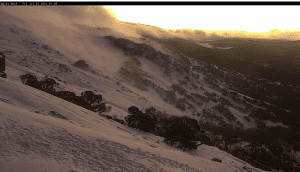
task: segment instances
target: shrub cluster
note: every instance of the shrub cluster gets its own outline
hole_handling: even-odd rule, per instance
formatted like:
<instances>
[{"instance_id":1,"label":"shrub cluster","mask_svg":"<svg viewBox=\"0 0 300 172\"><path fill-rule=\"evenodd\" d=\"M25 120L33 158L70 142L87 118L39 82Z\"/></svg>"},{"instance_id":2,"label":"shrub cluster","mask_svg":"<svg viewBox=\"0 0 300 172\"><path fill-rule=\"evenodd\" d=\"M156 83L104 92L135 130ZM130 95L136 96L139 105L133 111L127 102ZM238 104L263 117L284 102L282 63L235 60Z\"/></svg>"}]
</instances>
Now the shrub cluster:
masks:
<instances>
[{"instance_id":1,"label":"shrub cluster","mask_svg":"<svg viewBox=\"0 0 300 172\"><path fill-rule=\"evenodd\" d=\"M22 81L25 85L28 85L35 88L48 93L65 100L75 104L92 111L95 112L105 112L108 110L107 109L104 102L102 102L102 96L100 95L95 95L94 92L90 91L86 91L81 93L81 96L76 96L76 94L72 92L68 91L61 91L55 92L54 86L59 84L52 78L47 78L44 80L38 81L35 75L27 74L25 75L20 75L20 77Z\"/></svg>"},{"instance_id":2,"label":"shrub cluster","mask_svg":"<svg viewBox=\"0 0 300 172\"><path fill-rule=\"evenodd\" d=\"M228 94L228 92L226 88L222 88L221 91L221 93L225 96L229 95Z\"/></svg>"},{"instance_id":3,"label":"shrub cluster","mask_svg":"<svg viewBox=\"0 0 300 172\"><path fill-rule=\"evenodd\" d=\"M222 121L223 119L223 117L221 117L217 116L215 112L210 109L203 109L201 114L197 113L197 116L200 116L210 120L211 121L215 120L218 121Z\"/></svg>"},{"instance_id":4,"label":"shrub cluster","mask_svg":"<svg viewBox=\"0 0 300 172\"><path fill-rule=\"evenodd\" d=\"M106 112L107 110L107 109L104 102L102 102L102 97L103 96L94 94L94 92L90 91L86 91L81 93L81 96L76 96L75 93L68 91L58 91L60 92L55 92L53 95L58 97L75 104L80 106L86 109L90 110L94 112L100 112L98 113Z\"/></svg>"},{"instance_id":5,"label":"shrub cluster","mask_svg":"<svg viewBox=\"0 0 300 172\"><path fill-rule=\"evenodd\" d=\"M186 81L178 80L180 84L185 85L187 85L187 82Z\"/></svg>"},{"instance_id":6,"label":"shrub cluster","mask_svg":"<svg viewBox=\"0 0 300 172\"><path fill-rule=\"evenodd\" d=\"M165 90L165 99L169 101L171 102L169 103L175 104L176 100L176 96L175 92L169 90Z\"/></svg>"},{"instance_id":7,"label":"shrub cluster","mask_svg":"<svg viewBox=\"0 0 300 172\"><path fill-rule=\"evenodd\" d=\"M157 135L164 137L167 144L173 146L179 143L178 147L183 148L191 149L195 149L201 144L197 144L200 140L202 144L210 140L208 137L204 135L204 131L200 130L200 126L196 120L186 116L181 117L168 115L169 114L163 114L152 107L147 108L144 113L140 111L137 107L131 105L128 110L129 115L124 118L128 126L139 129L146 132L150 132Z\"/></svg>"},{"instance_id":8,"label":"shrub cluster","mask_svg":"<svg viewBox=\"0 0 300 172\"><path fill-rule=\"evenodd\" d=\"M129 82L133 79L135 80L135 84L134 85L138 88L143 90L147 90L147 88L145 88L151 84L151 82L147 79L143 78L143 76L147 76L147 74L141 69L138 67L142 64L141 63L133 54L125 53L124 55L128 57L128 60L125 62L124 63L125 68L123 67L120 68L119 73L123 78Z\"/></svg>"},{"instance_id":9,"label":"shrub cluster","mask_svg":"<svg viewBox=\"0 0 300 172\"><path fill-rule=\"evenodd\" d=\"M68 66L61 64L59 64L59 69L60 67L61 72L72 72L68 67Z\"/></svg>"},{"instance_id":10,"label":"shrub cluster","mask_svg":"<svg viewBox=\"0 0 300 172\"><path fill-rule=\"evenodd\" d=\"M227 110L223 111L223 113L222 113L229 121L230 122L238 120L237 119L231 112L229 109L225 109Z\"/></svg>"},{"instance_id":11,"label":"shrub cluster","mask_svg":"<svg viewBox=\"0 0 300 172\"><path fill-rule=\"evenodd\" d=\"M219 100L221 104L225 104L227 106L233 106L233 104L227 99L222 96L220 96Z\"/></svg>"},{"instance_id":12,"label":"shrub cluster","mask_svg":"<svg viewBox=\"0 0 300 172\"><path fill-rule=\"evenodd\" d=\"M229 122L236 121L237 119L225 105L226 104L220 103L216 106L214 107L212 107L224 115L229 121Z\"/></svg>"},{"instance_id":13,"label":"shrub cluster","mask_svg":"<svg viewBox=\"0 0 300 172\"><path fill-rule=\"evenodd\" d=\"M271 115L271 113L270 113L265 110L261 108L256 108L255 110L251 111L249 115L250 117L259 119L264 120L277 121L276 117Z\"/></svg>"},{"instance_id":14,"label":"shrub cluster","mask_svg":"<svg viewBox=\"0 0 300 172\"><path fill-rule=\"evenodd\" d=\"M229 107L224 103L222 102L220 103L216 106L212 107L221 113L227 109Z\"/></svg>"},{"instance_id":15,"label":"shrub cluster","mask_svg":"<svg viewBox=\"0 0 300 172\"><path fill-rule=\"evenodd\" d=\"M170 90L176 91L180 94L182 95L186 93L186 90L179 85L175 84L172 84L170 88L172 89Z\"/></svg>"},{"instance_id":16,"label":"shrub cluster","mask_svg":"<svg viewBox=\"0 0 300 172\"><path fill-rule=\"evenodd\" d=\"M209 102L209 98L203 96L196 93L191 93L192 96L196 97L196 98L201 100L205 102Z\"/></svg>"},{"instance_id":17,"label":"shrub cluster","mask_svg":"<svg viewBox=\"0 0 300 172\"><path fill-rule=\"evenodd\" d=\"M154 130L153 129L157 122L157 119L153 117L153 112L149 112L153 109L146 109L146 113L141 112L137 107L133 106L132 106L128 108L128 112L130 115L125 117L125 121L126 121L128 126L130 127L139 129L146 132L150 132Z\"/></svg>"},{"instance_id":18,"label":"shrub cluster","mask_svg":"<svg viewBox=\"0 0 300 172\"><path fill-rule=\"evenodd\" d=\"M204 94L209 97L210 100L214 102L218 102L219 100L219 96L215 93L210 93L205 91Z\"/></svg>"},{"instance_id":19,"label":"shrub cluster","mask_svg":"<svg viewBox=\"0 0 300 172\"><path fill-rule=\"evenodd\" d=\"M171 63L170 56L171 55L165 54L160 51L157 52L151 45L149 45L142 43L136 43L128 39L120 38L118 38L118 39L112 36L106 36L104 37L112 41L112 45L113 44L124 51L126 54L130 54L136 56L143 56L159 65L164 68L166 69L165 74L169 76L170 76L170 72L169 67ZM161 58L158 57L160 56Z\"/></svg>"},{"instance_id":20,"label":"shrub cluster","mask_svg":"<svg viewBox=\"0 0 300 172\"><path fill-rule=\"evenodd\" d=\"M210 160L222 163L222 160L217 158L213 158Z\"/></svg>"},{"instance_id":21,"label":"shrub cluster","mask_svg":"<svg viewBox=\"0 0 300 172\"><path fill-rule=\"evenodd\" d=\"M185 98L179 98L176 102L175 107L182 110L182 111L186 110L185 106L186 100Z\"/></svg>"},{"instance_id":22,"label":"shrub cluster","mask_svg":"<svg viewBox=\"0 0 300 172\"><path fill-rule=\"evenodd\" d=\"M239 121L237 121L237 125L241 128L244 128L244 124L243 124Z\"/></svg>"},{"instance_id":23,"label":"shrub cluster","mask_svg":"<svg viewBox=\"0 0 300 172\"><path fill-rule=\"evenodd\" d=\"M191 79L187 76L185 76L185 78L187 81L191 81Z\"/></svg>"},{"instance_id":24,"label":"shrub cluster","mask_svg":"<svg viewBox=\"0 0 300 172\"><path fill-rule=\"evenodd\" d=\"M191 85L192 85L194 89L198 90L199 87L196 85L192 83Z\"/></svg>"},{"instance_id":25,"label":"shrub cluster","mask_svg":"<svg viewBox=\"0 0 300 172\"><path fill-rule=\"evenodd\" d=\"M250 118L248 116L244 116L245 119L249 122L250 122Z\"/></svg>"},{"instance_id":26,"label":"shrub cluster","mask_svg":"<svg viewBox=\"0 0 300 172\"><path fill-rule=\"evenodd\" d=\"M87 64L85 60L79 60L73 64L75 67L78 67L82 69L87 70L89 69L89 65Z\"/></svg>"},{"instance_id":27,"label":"shrub cluster","mask_svg":"<svg viewBox=\"0 0 300 172\"><path fill-rule=\"evenodd\" d=\"M126 124L124 120L123 119L119 119L115 116L111 118L113 119L111 120L113 120L121 124L125 125ZM108 115L107 114L107 116L108 116Z\"/></svg>"},{"instance_id":28,"label":"shrub cluster","mask_svg":"<svg viewBox=\"0 0 300 172\"><path fill-rule=\"evenodd\" d=\"M199 79L200 75L198 73L197 75L193 73L192 72L192 76L196 79Z\"/></svg>"},{"instance_id":29,"label":"shrub cluster","mask_svg":"<svg viewBox=\"0 0 300 172\"><path fill-rule=\"evenodd\" d=\"M51 94L55 92L54 86L56 85L60 85L52 78L47 78L43 80L39 81L37 80L36 76L29 74L25 74L27 75L20 75L20 78L23 83L24 84L35 88Z\"/></svg>"}]
</instances>

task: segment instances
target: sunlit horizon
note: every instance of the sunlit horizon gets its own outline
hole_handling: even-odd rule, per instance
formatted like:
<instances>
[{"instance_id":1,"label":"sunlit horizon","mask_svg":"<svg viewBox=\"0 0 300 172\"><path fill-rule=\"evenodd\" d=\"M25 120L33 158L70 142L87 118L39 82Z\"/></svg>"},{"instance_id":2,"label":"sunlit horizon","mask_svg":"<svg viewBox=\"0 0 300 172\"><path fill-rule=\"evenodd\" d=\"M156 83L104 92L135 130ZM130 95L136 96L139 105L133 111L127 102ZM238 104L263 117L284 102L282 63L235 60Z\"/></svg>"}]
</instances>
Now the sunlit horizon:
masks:
<instances>
[{"instance_id":1,"label":"sunlit horizon","mask_svg":"<svg viewBox=\"0 0 300 172\"><path fill-rule=\"evenodd\" d=\"M119 21L130 22L138 24L155 26L166 30L174 32L182 30L188 30L192 32L196 30L201 30L207 33L215 33L218 35L236 36L243 35L241 36L267 37L279 35L285 36L296 32L300 32L300 24L296 22L294 17L300 9L300 6L105 6Z\"/></svg>"}]
</instances>

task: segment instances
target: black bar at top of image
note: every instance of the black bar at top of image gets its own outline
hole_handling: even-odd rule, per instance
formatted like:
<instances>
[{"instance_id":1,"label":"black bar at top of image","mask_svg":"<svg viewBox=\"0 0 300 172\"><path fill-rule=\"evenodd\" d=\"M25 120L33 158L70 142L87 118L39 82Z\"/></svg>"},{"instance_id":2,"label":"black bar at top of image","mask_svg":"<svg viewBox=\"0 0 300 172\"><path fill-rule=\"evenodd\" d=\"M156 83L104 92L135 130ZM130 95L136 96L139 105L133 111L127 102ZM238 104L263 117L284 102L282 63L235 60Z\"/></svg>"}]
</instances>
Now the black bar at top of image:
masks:
<instances>
[{"instance_id":1,"label":"black bar at top of image","mask_svg":"<svg viewBox=\"0 0 300 172\"><path fill-rule=\"evenodd\" d=\"M158 2L152 1L98 1L92 2L94 1L86 2L88 1L83 1L81 2L57 2L57 5L300 5L300 2L292 2L294 1L286 2L284 1L280 2L269 2L267 1L263 2L264 1L255 2L247 1L249 2L243 1L238 2L234 1L227 1L229 2L220 1L216 2L212 1L202 2L188 1L156 1Z\"/></svg>"},{"instance_id":2,"label":"black bar at top of image","mask_svg":"<svg viewBox=\"0 0 300 172\"><path fill-rule=\"evenodd\" d=\"M199 2L191 1L142 1L87 1L69 2L71 1L59 2L52 1L46 2L41 2L37 1L29 2L1 2L0 0L0 6L12 6L16 5L21 6L19 5L28 6L42 6L73 5L300 5L300 2L288 1L281 1L279 2L275 1L271 2L267 1L260 1L256 2L252 1L226 1L228 2L220 1L203 1Z\"/></svg>"}]
</instances>

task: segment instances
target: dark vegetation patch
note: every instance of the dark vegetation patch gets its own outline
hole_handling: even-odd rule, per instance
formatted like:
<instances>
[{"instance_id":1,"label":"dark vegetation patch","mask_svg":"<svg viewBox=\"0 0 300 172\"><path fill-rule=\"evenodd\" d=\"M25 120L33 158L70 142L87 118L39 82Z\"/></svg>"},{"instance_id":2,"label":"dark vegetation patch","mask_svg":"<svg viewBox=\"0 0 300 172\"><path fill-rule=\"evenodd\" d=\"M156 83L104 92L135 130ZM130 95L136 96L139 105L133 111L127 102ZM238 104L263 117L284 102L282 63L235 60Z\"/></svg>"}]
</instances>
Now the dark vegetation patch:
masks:
<instances>
[{"instance_id":1,"label":"dark vegetation patch","mask_svg":"<svg viewBox=\"0 0 300 172\"><path fill-rule=\"evenodd\" d=\"M144 113L140 111L137 107L133 106L128 108L128 113L131 115L126 116L125 119L126 124L130 127L139 129L143 131L152 133L156 135L164 137L167 144L173 146L177 144L179 148L188 149L196 149L200 145L197 141L201 141L201 143L205 143L210 141L208 136L205 135L204 132L200 127L197 121L186 116L182 117L172 116L161 112L152 107L147 108Z\"/></svg>"},{"instance_id":2,"label":"dark vegetation patch","mask_svg":"<svg viewBox=\"0 0 300 172\"><path fill-rule=\"evenodd\" d=\"M147 90L147 86L149 86L150 82L145 78L143 77L147 77L147 74L141 69L139 67L141 64L141 62L135 57L131 54L127 53L125 53L125 56L129 57L128 58L127 62L126 60L123 68L122 66L119 71L119 73L122 77L124 79L128 81L129 82L134 79L135 81L134 87L135 86L140 89L145 90Z\"/></svg>"},{"instance_id":3,"label":"dark vegetation patch","mask_svg":"<svg viewBox=\"0 0 300 172\"><path fill-rule=\"evenodd\" d=\"M6 99L4 99L0 97L0 101L4 101L3 102L11 104L11 101Z\"/></svg>"},{"instance_id":4,"label":"dark vegetation patch","mask_svg":"<svg viewBox=\"0 0 300 172\"><path fill-rule=\"evenodd\" d=\"M205 130L210 132L215 135L221 135L224 137L226 146L224 147L217 145L216 146L225 151L249 163L253 166L265 170L270 170L274 169L286 171L299 171L300 167L299 161L295 157L294 152L300 150L298 136L300 136L299 128L292 127L288 128L278 126L272 127L268 127L263 124L263 120L258 119L257 128L246 129L236 126L234 126L223 121L221 121L216 125L212 123L199 120L199 125ZM244 148L238 147L235 149L230 149L226 147L236 142L230 138L235 138L238 137L241 141L245 141L250 143L250 145ZM268 152L265 148L269 149Z\"/></svg>"},{"instance_id":5,"label":"dark vegetation patch","mask_svg":"<svg viewBox=\"0 0 300 172\"><path fill-rule=\"evenodd\" d=\"M48 93L65 100L75 104L92 111L95 112L100 112L98 113L106 112L108 107L106 107L104 102L102 100L102 96L100 95L96 95L94 92L90 91L86 91L81 93L81 96L76 96L76 94L72 92L68 91L60 91L56 92L54 88L54 86L59 84L52 78L47 78L44 80L38 81L35 75L27 74L25 75L20 75L20 77L22 81L25 85L28 85L35 88Z\"/></svg>"},{"instance_id":6,"label":"dark vegetation patch","mask_svg":"<svg viewBox=\"0 0 300 172\"><path fill-rule=\"evenodd\" d=\"M196 93L192 93L190 94L199 100L206 102L209 102L209 98L206 97Z\"/></svg>"},{"instance_id":7,"label":"dark vegetation patch","mask_svg":"<svg viewBox=\"0 0 300 172\"><path fill-rule=\"evenodd\" d=\"M222 160L217 158L212 158L211 160L213 161L222 163Z\"/></svg>"},{"instance_id":8,"label":"dark vegetation patch","mask_svg":"<svg viewBox=\"0 0 300 172\"><path fill-rule=\"evenodd\" d=\"M73 64L74 66L82 69L86 71L87 70L89 69L89 65L87 64L85 60L79 60Z\"/></svg>"},{"instance_id":9,"label":"dark vegetation patch","mask_svg":"<svg viewBox=\"0 0 300 172\"><path fill-rule=\"evenodd\" d=\"M237 119L231 112L225 104L221 103L220 102L217 106L213 107L215 109L221 113L223 115L230 121L228 122L235 122Z\"/></svg>"},{"instance_id":10,"label":"dark vegetation patch","mask_svg":"<svg viewBox=\"0 0 300 172\"><path fill-rule=\"evenodd\" d=\"M69 68L68 66L61 64L59 64L59 69L60 67L61 72L72 72Z\"/></svg>"},{"instance_id":11,"label":"dark vegetation patch","mask_svg":"<svg viewBox=\"0 0 300 172\"><path fill-rule=\"evenodd\" d=\"M248 40L250 41L235 40L234 48L228 50L216 49L212 49L201 46L193 42L188 41L183 39L160 39L159 42L163 44L168 49L175 53L181 53L190 57L196 60L201 61L219 66L221 68L225 68L230 71L234 71L239 72L245 75L249 75L253 76L257 78L265 78L276 81L289 84L293 83L299 85L300 83L299 76L296 76L300 69L299 63L296 59L299 50L299 41L290 41L289 43L275 43L255 41ZM284 47L290 49L291 44L293 50L286 54ZM264 62L268 61L269 66L267 67L263 66ZM288 59L283 60L282 57L288 57ZM253 62L255 61L260 61L259 64ZM252 61L246 59L256 59ZM209 42L214 44L217 42ZM223 40L226 42L229 40ZM262 64L262 58L264 61ZM277 48L282 45L282 47ZM271 54L268 52L273 52ZM240 58L245 58L241 60Z\"/></svg>"}]
</instances>

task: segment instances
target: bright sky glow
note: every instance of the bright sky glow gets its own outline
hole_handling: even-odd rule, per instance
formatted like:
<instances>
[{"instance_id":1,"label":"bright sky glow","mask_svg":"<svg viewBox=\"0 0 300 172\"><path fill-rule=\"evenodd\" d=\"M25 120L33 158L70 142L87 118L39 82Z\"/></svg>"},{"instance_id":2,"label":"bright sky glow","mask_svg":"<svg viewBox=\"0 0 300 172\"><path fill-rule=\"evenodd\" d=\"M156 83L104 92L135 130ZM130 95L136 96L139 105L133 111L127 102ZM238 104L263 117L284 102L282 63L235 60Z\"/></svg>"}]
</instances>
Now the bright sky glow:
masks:
<instances>
[{"instance_id":1,"label":"bright sky glow","mask_svg":"<svg viewBox=\"0 0 300 172\"><path fill-rule=\"evenodd\" d=\"M185 28L220 31L223 30L240 31L244 30L250 32L266 32L275 29L295 31L300 29L300 23L297 21L298 11L300 11L300 6L105 6L113 10L118 19L123 21L153 25L167 29L174 29Z\"/></svg>"}]
</instances>

